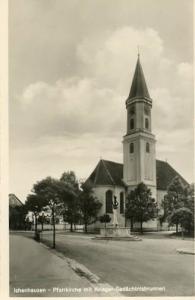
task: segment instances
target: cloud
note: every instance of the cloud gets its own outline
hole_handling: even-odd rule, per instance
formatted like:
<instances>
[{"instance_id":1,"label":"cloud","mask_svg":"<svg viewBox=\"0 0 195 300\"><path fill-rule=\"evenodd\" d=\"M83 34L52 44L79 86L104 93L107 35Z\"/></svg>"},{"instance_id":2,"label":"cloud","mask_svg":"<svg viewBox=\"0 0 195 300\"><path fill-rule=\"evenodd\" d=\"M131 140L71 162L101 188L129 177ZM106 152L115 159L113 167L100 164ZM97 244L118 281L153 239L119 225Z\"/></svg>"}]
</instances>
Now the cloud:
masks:
<instances>
[{"instance_id":1,"label":"cloud","mask_svg":"<svg viewBox=\"0 0 195 300\"><path fill-rule=\"evenodd\" d=\"M123 93L127 93L130 87L130 81L133 74L135 64L137 55L138 47L139 46L141 54L144 58L144 65L148 71L150 69L156 64L157 65L163 52L163 42L158 33L158 32L151 28L140 30L128 26L119 28L112 32L108 31L100 36L91 38L85 38L77 48L77 55L79 59L84 65L83 69L96 78L103 84L113 87ZM162 59L162 64L166 63Z\"/></svg>"},{"instance_id":2,"label":"cloud","mask_svg":"<svg viewBox=\"0 0 195 300\"><path fill-rule=\"evenodd\" d=\"M112 31L105 31L100 35L85 39L77 46L77 58L80 63L79 68L83 70L83 73L76 77L71 77L67 79L59 79L55 84L49 84L45 82L35 82L28 86L20 97L21 110L23 113L23 123L25 123L25 127L23 126L28 133L32 132L32 136L47 136L62 135L66 133L75 134L97 133L108 136L114 134L116 135L124 133L126 124L125 100L128 94L135 66L136 58L137 45L140 45L141 50L141 59L146 79L149 84L149 90L153 100L153 127L156 132L171 130L175 128L185 128L189 129L191 127L193 114L192 109L193 102L192 95L192 66L186 62L176 63L164 55L164 43L158 32L151 28L141 29L126 26ZM166 124L163 123L166 117Z\"/></svg>"},{"instance_id":3,"label":"cloud","mask_svg":"<svg viewBox=\"0 0 195 300\"><path fill-rule=\"evenodd\" d=\"M23 161L23 169L28 168L30 160L30 169L32 170L34 164L39 164L39 176L51 174L58 175L66 169L72 169L79 172L79 176L86 177L89 170L100 157L118 161L122 161L122 147L121 140L126 131L126 116L125 101L128 95L137 57L137 45L140 45L141 61L150 93L153 100L153 130L157 138L157 154L169 156L176 155L179 151L185 153L185 146L192 149L193 143L191 136L193 115L192 78L192 66L187 62L176 62L165 55L165 45L158 32L152 28L141 29L125 26L112 30L104 31L96 35L83 39L77 46L75 59L78 63L78 73L76 77L62 78L53 83L40 81L29 84L18 97L17 113L14 120L12 133L15 137L15 160ZM33 170L35 178L38 171ZM188 157L189 162L191 158L191 153Z\"/></svg>"},{"instance_id":4,"label":"cloud","mask_svg":"<svg viewBox=\"0 0 195 300\"><path fill-rule=\"evenodd\" d=\"M153 116L154 130L158 132L161 131L171 131L181 129L181 130L185 129L189 130L192 126L193 118L193 99L186 96L185 98L172 94L168 89L164 88L157 88L152 90L152 94L154 98L153 105L154 106L153 111Z\"/></svg>"},{"instance_id":5,"label":"cloud","mask_svg":"<svg viewBox=\"0 0 195 300\"><path fill-rule=\"evenodd\" d=\"M193 68L191 64L190 66L190 64L186 62L181 62L183 63L178 64L177 68L179 76L185 80L190 80L191 82L193 75Z\"/></svg>"},{"instance_id":6,"label":"cloud","mask_svg":"<svg viewBox=\"0 0 195 300\"><path fill-rule=\"evenodd\" d=\"M124 108L121 104L121 96L115 91L106 87L100 87L94 79L86 78L75 78L77 77L66 80L60 80L52 85L42 82L38 82L27 87L20 98L21 110L23 113L23 120L20 129L33 136L39 137L43 135L50 136L59 135L63 135L67 132L70 134L100 133L107 134L112 131L112 128L116 128L116 125L124 114Z\"/></svg>"}]
</instances>

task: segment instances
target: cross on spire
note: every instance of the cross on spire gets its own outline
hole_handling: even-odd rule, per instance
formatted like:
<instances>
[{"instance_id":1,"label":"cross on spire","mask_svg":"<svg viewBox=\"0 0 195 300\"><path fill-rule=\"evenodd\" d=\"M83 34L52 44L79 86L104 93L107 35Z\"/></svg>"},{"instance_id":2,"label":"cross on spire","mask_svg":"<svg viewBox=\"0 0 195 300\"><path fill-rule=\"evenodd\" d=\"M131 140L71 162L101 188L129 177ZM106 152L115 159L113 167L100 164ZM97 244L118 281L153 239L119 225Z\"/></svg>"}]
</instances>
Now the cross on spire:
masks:
<instances>
[{"instance_id":1,"label":"cross on spire","mask_svg":"<svg viewBox=\"0 0 195 300\"><path fill-rule=\"evenodd\" d=\"M138 59L140 56L140 46L138 44L137 48L138 52Z\"/></svg>"}]
</instances>

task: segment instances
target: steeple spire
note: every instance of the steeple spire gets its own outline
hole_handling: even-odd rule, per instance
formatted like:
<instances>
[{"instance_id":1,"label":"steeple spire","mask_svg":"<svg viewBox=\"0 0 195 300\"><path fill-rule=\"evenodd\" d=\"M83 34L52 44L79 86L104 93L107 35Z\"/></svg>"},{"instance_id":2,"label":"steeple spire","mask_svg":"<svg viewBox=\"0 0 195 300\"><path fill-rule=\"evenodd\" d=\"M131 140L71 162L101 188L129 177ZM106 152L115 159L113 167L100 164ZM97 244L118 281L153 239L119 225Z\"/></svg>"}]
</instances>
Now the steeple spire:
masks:
<instances>
[{"instance_id":1,"label":"steeple spire","mask_svg":"<svg viewBox=\"0 0 195 300\"><path fill-rule=\"evenodd\" d=\"M138 59L140 55L140 50L139 45L137 46L138 50Z\"/></svg>"},{"instance_id":2,"label":"steeple spire","mask_svg":"<svg viewBox=\"0 0 195 300\"><path fill-rule=\"evenodd\" d=\"M131 87L130 92L128 99L135 98L149 98L150 100L150 97L146 83L144 75L140 61L140 57L139 48L138 49L138 57L137 62L133 79Z\"/></svg>"}]
</instances>

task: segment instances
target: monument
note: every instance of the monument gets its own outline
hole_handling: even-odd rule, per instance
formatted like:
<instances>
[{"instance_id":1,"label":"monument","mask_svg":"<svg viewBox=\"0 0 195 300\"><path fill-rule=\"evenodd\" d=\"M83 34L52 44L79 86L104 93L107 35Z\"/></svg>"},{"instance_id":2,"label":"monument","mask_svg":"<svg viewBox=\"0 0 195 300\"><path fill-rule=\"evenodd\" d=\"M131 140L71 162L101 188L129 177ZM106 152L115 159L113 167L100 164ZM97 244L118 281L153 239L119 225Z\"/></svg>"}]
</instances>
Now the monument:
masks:
<instances>
[{"instance_id":1,"label":"monument","mask_svg":"<svg viewBox=\"0 0 195 300\"><path fill-rule=\"evenodd\" d=\"M114 194L114 199L112 203L113 212L113 216L112 225L109 226L105 228L101 228L100 231L100 238L103 239L125 240L141 240L141 239L131 234L130 228L124 227L119 227L118 224L118 217L117 219L118 211L118 206L119 204L117 200L117 198Z\"/></svg>"},{"instance_id":2,"label":"monument","mask_svg":"<svg viewBox=\"0 0 195 300\"><path fill-rule=\"evenodd\" d=\"M118 226L117 212L118 204L117 198L118 197L114 196L114 200L112 204L113 210L113 226L116 227Z\"/></svg>"}]
</instances>

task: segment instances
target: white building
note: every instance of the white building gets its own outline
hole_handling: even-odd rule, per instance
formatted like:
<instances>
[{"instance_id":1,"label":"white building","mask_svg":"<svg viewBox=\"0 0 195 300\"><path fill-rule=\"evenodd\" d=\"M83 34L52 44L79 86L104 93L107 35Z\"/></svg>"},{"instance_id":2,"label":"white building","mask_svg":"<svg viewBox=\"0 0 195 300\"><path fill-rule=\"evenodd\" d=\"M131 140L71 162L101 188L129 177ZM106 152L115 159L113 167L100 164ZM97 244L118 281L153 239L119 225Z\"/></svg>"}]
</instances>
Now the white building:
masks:
<instances>
[{"instance_id":1,"label":"white building","mask_svg":"<svg viewBox=\"0 0 195 300\"><path fill-rule=\"evenodd\" d=\"M137 186L140 182L144 182L150 189L159 206L166 193L168 186L175 176L179 177L184 185L188 184L167 162L156 160L156 155L155 146L156 142L154 134L152 132L152 100L149 94L140 61L139 54L129 95L126 101L127 119L127 128L126 133L123 138L123 164L118 163L106 160L100 160L94 170L89 177L86 182L92 185L95 196L102 202L102 207L98 215L109 214L112 218L112 206L113 196L116 196L119 203L118 216L119 226L127 226L124 215L126 194ZM143 228L148 229L159 230L159 225L157 219L143 224ZM94 224L95 228L103 226L99 221Z\"/></svg>"}]
</instances>

